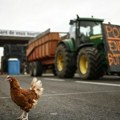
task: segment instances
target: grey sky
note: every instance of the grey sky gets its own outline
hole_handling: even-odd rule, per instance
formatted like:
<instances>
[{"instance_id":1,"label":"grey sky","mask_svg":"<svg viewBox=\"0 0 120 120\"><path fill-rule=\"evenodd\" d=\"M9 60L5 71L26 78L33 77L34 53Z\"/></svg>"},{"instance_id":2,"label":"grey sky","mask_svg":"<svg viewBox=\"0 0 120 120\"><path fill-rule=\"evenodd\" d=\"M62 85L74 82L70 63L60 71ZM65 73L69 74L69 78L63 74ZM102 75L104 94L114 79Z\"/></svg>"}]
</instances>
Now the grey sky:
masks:
<instances>
[{"instance_id":1,"label":"grey sky","mask_svg":"<svg viewBox=\"0 0 120 120\"><path fill-rule=\"evenodd\" d=\"M105 22L110 22L115 24L119 24L120 18L120 14L119 16L120 9L119 4L120 6L120 0L112 0L114 1L106 0L0 0L0 29L18 30L37 31L41 31L39 32L46 30L47 28L51 28L53 32L54 31L68 31L69 27L69 20L75 18L77 13L81 17L89 17L93 16L97 18L100 18L105 19Z\"/></svg>"},{"instance_id":2,"label":"grey sky","mask_svg":"<svg viewBox=\"0 0 120 120\"><path fill-rule=\"evenodd\" d=\"M54 31L67 32L69 29L69 20L75 18L77 13L80 17L89 17L93 16L97 18L100 18L105 19L105 22L110 22L114 24L120 24L120 14L119 16L120 10L120 0L72 0L0 0L0 29L15 30L32 31L36 31L41 32L49 28L51 28L53 32ZM2 51L0 48L0 55L2 55Z\"/></svg>"}]
</instances>

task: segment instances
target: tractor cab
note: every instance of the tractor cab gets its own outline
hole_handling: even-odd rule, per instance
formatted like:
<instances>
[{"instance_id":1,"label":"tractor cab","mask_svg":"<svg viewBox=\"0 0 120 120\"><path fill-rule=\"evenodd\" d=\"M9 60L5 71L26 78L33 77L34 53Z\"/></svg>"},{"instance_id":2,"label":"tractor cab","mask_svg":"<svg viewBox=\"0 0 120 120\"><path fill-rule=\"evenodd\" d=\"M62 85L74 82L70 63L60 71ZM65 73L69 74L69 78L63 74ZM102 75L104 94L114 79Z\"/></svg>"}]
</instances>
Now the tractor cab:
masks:
<instances>
[{"instance_id":1,"label":"tractor cab","mask_svg":"<svg viewBox=\"0 0 120 120\"><path fill-rule=\"evenodd\" d=\"M85 43L91 43L98 44L102 42L103 38L102 28L102 24L103 20L102 19L86 18L79 18L79 17L75 20L70 20L70 26L71 24L69 34L70 34L70 38L75 40L76 45L77 49L80 45L80 44Z\"/></svg>"}]
</instances>

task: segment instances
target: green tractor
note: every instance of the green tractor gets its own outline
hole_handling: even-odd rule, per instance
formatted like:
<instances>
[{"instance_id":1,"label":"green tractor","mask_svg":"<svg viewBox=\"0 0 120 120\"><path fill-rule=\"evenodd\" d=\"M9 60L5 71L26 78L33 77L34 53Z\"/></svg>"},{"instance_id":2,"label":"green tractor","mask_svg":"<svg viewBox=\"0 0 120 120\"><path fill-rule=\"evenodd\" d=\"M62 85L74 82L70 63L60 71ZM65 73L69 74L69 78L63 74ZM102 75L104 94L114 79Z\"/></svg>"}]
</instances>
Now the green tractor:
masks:
<instances>
[{"instance_id":1,"label":"green tractor","mask_svg":"<svg viewBox=\"0 0 120 120\"><path fill-rule=\"evenodd\" d=\"M68 35L68 39L63 40L58 43L55 55L55 69L58 77L63 78L72 78L76 72L77 70L79 74L81 79L97 79L101 77L107 73L108 71L113 72L117 72L119 75L120 71L120 67L116 64L110 66L111 61L112 60L108 58L109 56L109 54L113 54L114 51L110 51L112 50L114 46L112 44L110 50L110 45L107 37L111 37L113 31L115 35L119 34L115 31L117 30L112 31L112 30L110 27L111 25L107 28L104 23L103 25L103 21L102 19L88 18L79 18L79 16L76 17L78 18L74 20L70 20L70 30ZM114 64L114 59L113 62Z\"/></svg>"}]
</instances>

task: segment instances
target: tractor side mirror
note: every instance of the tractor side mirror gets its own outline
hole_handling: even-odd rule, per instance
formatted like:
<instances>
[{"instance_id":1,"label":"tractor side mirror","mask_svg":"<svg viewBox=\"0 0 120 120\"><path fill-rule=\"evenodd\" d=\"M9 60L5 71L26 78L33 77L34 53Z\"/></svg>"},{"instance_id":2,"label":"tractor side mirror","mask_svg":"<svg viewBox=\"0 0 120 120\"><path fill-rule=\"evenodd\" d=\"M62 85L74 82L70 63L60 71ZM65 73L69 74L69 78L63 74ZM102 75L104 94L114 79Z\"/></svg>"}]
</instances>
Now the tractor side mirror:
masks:
<instances>
[{"instance_id":1,"label":"tractor side mirror","mask_svg":"<svg viewBox=\"0 0 120 120\"><path fill-rule=\"evenodd\" d=\"M72 25L74 24L74 21L72 20L71 19L69 24Z\"/></svg>"}]
</instances>

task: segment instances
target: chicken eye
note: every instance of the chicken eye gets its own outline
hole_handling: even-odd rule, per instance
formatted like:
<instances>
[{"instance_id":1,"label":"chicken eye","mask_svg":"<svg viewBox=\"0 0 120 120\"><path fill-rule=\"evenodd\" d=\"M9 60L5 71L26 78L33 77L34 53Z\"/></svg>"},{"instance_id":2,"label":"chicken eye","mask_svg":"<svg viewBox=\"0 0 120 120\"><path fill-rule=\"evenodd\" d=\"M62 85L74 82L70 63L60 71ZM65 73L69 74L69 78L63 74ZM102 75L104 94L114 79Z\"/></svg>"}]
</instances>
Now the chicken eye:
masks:
<instances>
[{"instance_id":1,"label":"chicken eye","mask_svg":"<svg viewBox=\"0 0 120 120\"><path fill-rule=\"evenodd\" d=\"M10 83L12 80L10 77L9 79Z\"/></svg>"},{"instance_id":2,"label":"chicken eye","mask_svg":"<svg viewBox=\"0 0 120 120\"><path fill-rule=\"evenodd\" d=\"M40 89L37 89L37 91L40 91Z\"/></svg>"}]
</instances>

